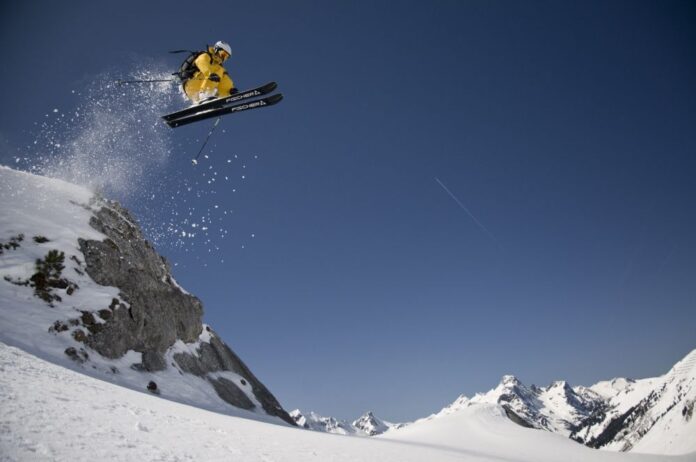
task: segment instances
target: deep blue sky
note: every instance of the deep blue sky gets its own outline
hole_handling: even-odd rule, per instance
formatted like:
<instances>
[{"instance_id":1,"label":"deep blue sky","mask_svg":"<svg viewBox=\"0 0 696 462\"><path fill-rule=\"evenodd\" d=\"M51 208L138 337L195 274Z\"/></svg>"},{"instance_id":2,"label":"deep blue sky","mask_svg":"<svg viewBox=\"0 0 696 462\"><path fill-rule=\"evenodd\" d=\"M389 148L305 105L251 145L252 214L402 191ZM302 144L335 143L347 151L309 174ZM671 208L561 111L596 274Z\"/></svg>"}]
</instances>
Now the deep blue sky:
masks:
<instances>
[{"instance_id":1,"label":"deep blue sky","mask_svg":"<svg viewBox=\"0 0 696 462\"><path fill-rule=\"evenodd\" d=\"M180 58L165 54L168 49L193 48L224 38L235 50L227 68L241 88L276 79L286 97L280 106L224 119L225 133L215 134L210 160L197 170L188 163L209 123L171 132L176 148L158 176L196 179L207 165L236 177L217 190L216 202L234 211L227 238L211 253L161 244L159 249L175 264L175 278L205 302L205 317L289 409L295 407L350 419L369 409L390 420L414 419L438 410L460 395L491 389L506 372L542 386L557 378L584 385L616 376L646 377L661 374L696 345L696 83L696 9L693 2L462 2L222 2L198 7L178 2L3 2L0 11L0 37L6 65L0 77L0 162L7 163L37 136L35 123L54 107L65 109L78 104L73 91L107 70L115 76L138 61L158 60L174 69ZM141 221L159 220L157 212L139 212ZM122 201L137 210L143 198L127 197ZM237 153L234 165L223 163Z\"/></svg>"}]
</instances>

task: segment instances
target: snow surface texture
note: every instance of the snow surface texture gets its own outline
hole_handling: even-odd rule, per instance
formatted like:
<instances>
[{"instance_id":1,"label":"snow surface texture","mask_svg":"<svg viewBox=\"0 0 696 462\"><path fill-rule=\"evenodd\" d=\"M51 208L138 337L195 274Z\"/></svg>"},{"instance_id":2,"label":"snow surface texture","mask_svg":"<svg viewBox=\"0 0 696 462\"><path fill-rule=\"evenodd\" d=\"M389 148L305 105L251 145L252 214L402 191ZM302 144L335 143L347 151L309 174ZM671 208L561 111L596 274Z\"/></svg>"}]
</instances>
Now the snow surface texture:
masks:
<instances>
[{"instance_id":1,"label":"snow surface texture","mask_svg":"<svg viewBox=\"0 0 696 462\"><path fill-rule=\"evenodd\" d=\"M353 438L308 431L223 415L161 399L111 384L44 361L16 348L0 343L0 460L5 461L202 461L318 461L443 462L448 461L481 462L563 462L622 461L636 462L695 461L696 455L669 457L607 452L590 449L555 434L522 428L508 420L497 405L473 406L461 412L435 420L417 423L410 427L373 438Z\"/></svg>"},{"instance_id":2,"label":"snow surface texture","mask_svg":"<svg viewBox=\"0 0 696 462\"><path fill-rule=\"evenodd\" d=\"M0 242L3 246L0 256L0 341L17 347L49 361L137 390L145 390L150 381L159 385L158 393L165 398L228 414L239 415L276 423L282 422L265 414L247 379L231 371L219 371L201 377L181 372L174 355L186 353L196 357L202 342L209 343L211 334L204 325L199 339L192 343L176 342L165 354L164 363L173 366L157 372L134 370L134 366L142 364L142 354L131 350L118 359L107 359L89 348L76 337L83 326L72 322L90 312L92 322L105 323L100 312L120 298L118 288L99 285L90 278L84 267L84 257L78 245L78 238L101 241L106 237L92 228L89 222L96 208L104 205L93 201L92 192L66 182L17 171L0 166L0 196L3 202L0 217ZM35 272L35 260L44 258L51 249L65 253L62 275L77 287L71 295L66 288L55 288L50 293L61 297L50 304L35 295L34 289L26 284ZM207 377L218 380L222 378L234 383L255 407L254 411L245 411L231 406L222 400Z\"/></svg>"}]
</instances>

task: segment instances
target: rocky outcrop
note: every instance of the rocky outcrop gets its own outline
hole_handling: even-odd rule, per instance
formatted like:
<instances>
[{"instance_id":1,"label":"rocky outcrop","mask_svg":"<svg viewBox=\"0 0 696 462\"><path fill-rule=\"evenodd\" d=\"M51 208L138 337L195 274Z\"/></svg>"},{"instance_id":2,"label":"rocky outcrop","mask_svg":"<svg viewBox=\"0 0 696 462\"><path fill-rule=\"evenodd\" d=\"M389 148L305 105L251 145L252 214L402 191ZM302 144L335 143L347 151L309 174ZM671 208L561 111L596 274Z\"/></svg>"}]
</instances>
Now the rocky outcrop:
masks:
<instances>
[{"instance_id":1,"label":"rocky outcrop","mask_svg":"<svg viewBox=\"0 0 696 462\"><path fill-rule=\"evenodd\" d=\"M276 399L269 391L254 375L242 361L210 328L206 327L210 334L210 340L206 342L201 342L196 355L185 353L178 353L174 354L175 361L183 371L202 377L206 377L211 382L219 396L226 401L238 407L245 409L252 409L256 406L242 389L248 388L267 414L276 416L295 426L295 421L282 407ZM216 372L232 372L239 376L238 383L223 377L215 377Z\"/></svg>"},{"instance_id":2,"label":"rocky outcrop","mask_svg":"<svg viewBox=\"0 0 696 462\"><path fill-rule=\"evenodd\" d=\"M143 369L150 371L162 370L165 366L163 354L178 339L188 343L196 341L202 332L202 304L198 299L181 291L173 282L167 261L158 254L145 238L126 209L113 202L107 202L90 219L91 226L108 237L103 241L79 239L79 246L85 258L86 271L95 282L103 285L117 287L120 291L120 299L111 304L112 315L103 326L92 332L86 343L102 355L111 358L119 358L130 349L143 353Z\"/></svg>"},{"instance_id":3,"label":"rocky outcrop","mask_svg":"<svg viewBox=\"0 0 696 462\"><path fill-rule=\"evenodd\" d=\"M114 299L110 306L97 312L101 320L82 319L81 324L90 332L82 338L85 344L107 358L119 358L130 350L142 353L142 363L133 366L138 370L153 372L169 367L164 357L177 341L196 344L195 354L183 352L173 353L176 364L181 371L195 375L208 381L223 400L236 407L251 410L259 404L267 414L279 417L292 425L296 424L274 397L231 349L210 330L204 335L202 322L203 308L199 299L183 291L172 278L170 268L166 260L160 256L146 239L128 211L117 203L98 199L99 203L90 221L92 227L108 237L102 241L80 239L79 244L84 257L84 270L96 283L119 288L119 299ZM220 376L225 372L232 372L237 379Z\"/></svg>"}]
</instances>

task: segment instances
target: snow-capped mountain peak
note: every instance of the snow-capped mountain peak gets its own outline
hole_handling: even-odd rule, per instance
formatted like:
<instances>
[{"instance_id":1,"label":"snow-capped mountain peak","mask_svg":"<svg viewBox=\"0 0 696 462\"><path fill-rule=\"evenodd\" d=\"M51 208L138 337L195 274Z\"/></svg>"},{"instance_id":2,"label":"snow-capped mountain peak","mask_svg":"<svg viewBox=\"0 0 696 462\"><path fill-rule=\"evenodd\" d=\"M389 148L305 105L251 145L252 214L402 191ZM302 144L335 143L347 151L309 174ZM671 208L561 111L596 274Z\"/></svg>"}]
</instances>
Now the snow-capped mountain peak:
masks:
<instances>
[{"instance_id":1,"label":"snow-capped mountain peak","mask_svg":"<svg viewBox=\"0 0 696 462\"><path fill-rule=\"evenodd\" d=\"M505 375L501 378L500 385L511 387L517 386L521 384L521 382L516 376L512 375Z\"/></svg>"},{"instance_id":2,"label":"snow-capped mountain peak","mask_svg":"<svg viewBox=\"0 0 696 462\"><path fill-rule=\"evenodd\" d=\"M387 424L376 417L374 415L371 411L368 411L359 418L352 423L352 426L357 429L370 436L372 436L386 432L390 428Z\"/></svg>"}]
</instances>

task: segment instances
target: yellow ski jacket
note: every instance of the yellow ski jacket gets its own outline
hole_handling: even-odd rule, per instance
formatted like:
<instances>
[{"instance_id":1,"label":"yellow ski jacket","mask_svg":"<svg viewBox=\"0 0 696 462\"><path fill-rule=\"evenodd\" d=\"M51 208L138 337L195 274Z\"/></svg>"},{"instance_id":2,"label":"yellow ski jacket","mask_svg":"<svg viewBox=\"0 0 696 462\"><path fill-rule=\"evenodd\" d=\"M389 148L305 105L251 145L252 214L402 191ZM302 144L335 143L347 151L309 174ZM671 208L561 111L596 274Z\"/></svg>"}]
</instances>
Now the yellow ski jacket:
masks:
<instances>
[{"instance_id":1,"label":"yellow ski jacket","mask_svg":"<svg viewBox=\"0 0 696 462\"><path fill-rule=\"evenodd\" d=\"M195 104L205 99L211 97L222 97L229 96L234 87L234 83L225 69L222 65L222 61L214 52L213 48L208 48L208 52L201 53L194 62L198 70L192 77L184 83L183 87L186 94Z\"/></svg>"}]
</instances>

